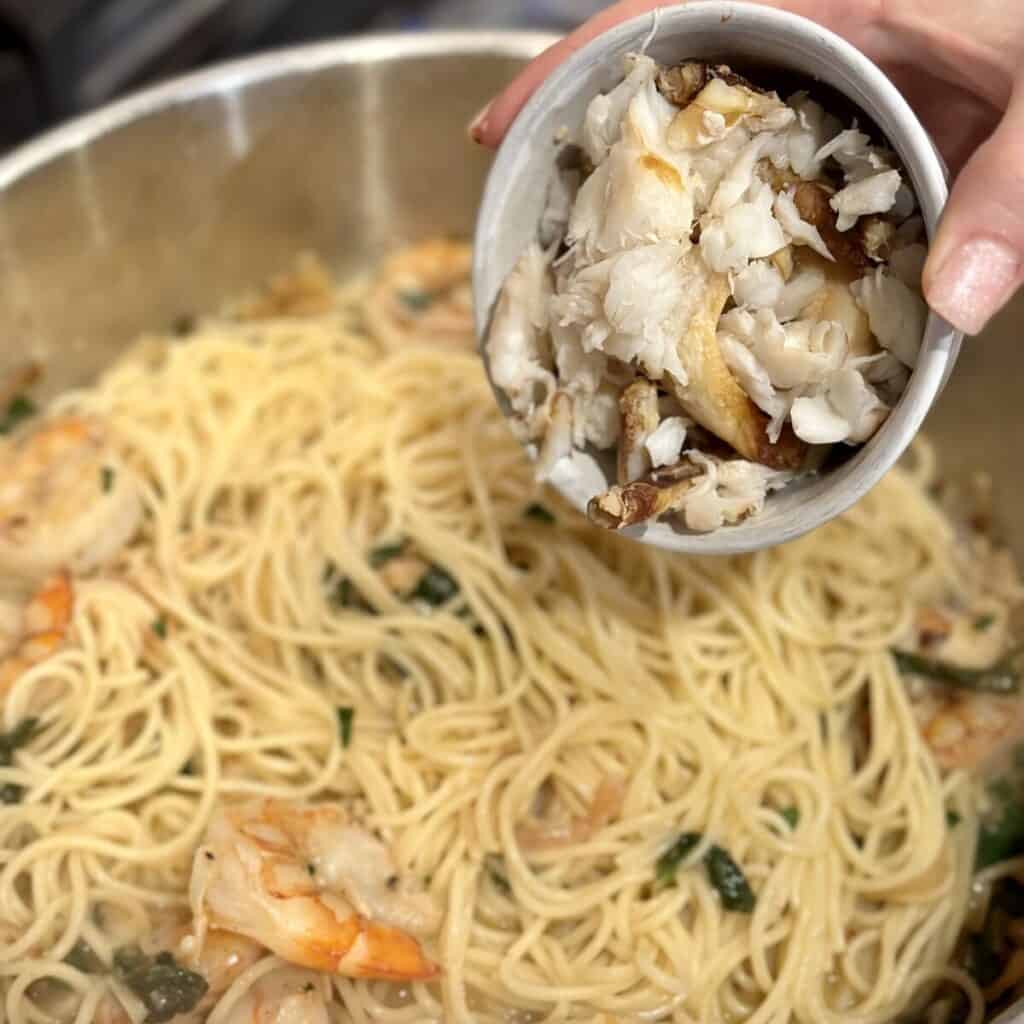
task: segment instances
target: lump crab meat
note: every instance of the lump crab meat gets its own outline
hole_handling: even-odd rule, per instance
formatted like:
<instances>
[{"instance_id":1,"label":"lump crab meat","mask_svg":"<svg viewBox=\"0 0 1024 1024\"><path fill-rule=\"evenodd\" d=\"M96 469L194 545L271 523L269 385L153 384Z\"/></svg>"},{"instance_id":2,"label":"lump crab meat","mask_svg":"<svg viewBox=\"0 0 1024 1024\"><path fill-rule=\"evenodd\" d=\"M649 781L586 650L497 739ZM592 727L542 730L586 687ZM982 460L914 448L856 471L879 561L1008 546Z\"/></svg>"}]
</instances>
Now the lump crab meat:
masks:
<instances>
[{"instance_id":1,"label":"lump crab meat","mask_svg":"<svg viewBox=\"0 0 1024 1024\"><path fill-rule=\"evenodd\" d=\"M725 275L708 275L704 291L704 306L692 319L687 333L679 345L679 357L686 374L686 383L673 382L676 396L683 409L698 423L730 445L746 459L778 469L796 469L806 454L803 445L791 434L783 433L775 444L770 441L767 431L767 418L741 387L727 365L718 344L717 329L721 313L730 296L729 284Z\"/></svg>"}]
</instances>

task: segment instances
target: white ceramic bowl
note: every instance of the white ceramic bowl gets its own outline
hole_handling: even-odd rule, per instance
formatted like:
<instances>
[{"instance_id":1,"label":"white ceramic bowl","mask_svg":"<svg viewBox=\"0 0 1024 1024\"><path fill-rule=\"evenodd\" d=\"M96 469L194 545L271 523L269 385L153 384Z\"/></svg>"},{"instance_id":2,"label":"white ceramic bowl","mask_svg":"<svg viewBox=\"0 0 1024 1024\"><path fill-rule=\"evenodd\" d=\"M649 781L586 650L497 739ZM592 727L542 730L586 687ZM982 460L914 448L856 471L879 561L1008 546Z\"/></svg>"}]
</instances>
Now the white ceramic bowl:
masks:
<instances>
[{"instance_id":1,"label":"white ceramic bowl","mask_svg":"<svg viewBox=\"0 0 1024 1024\"><path fill-rule=\"evenodd\" d=\"M931 239L948 194L945 168L929 136L906 101L882 71L852 45L813 22L788 13L750 4L706 0L686 6L664 9L626 22L579 50L547 80L516 119L491 170L477 224L474 276L477 335L484 340L500 286L536 232L558 149L578 133L588 102L621 81L624 56L643 49L660 62L673 63L686 59L711 59L791 72L825 83L842 93L879 128L905 165ZM930 315L918 365L901 400L878 433L849 460L828 472L800 481L770 497L762 515L711 534L695 534L662 522L624 530L624 534L668 550L704 554L734 554L778 545L807 533L848 509L881 479L908 447L950 375L962 337L939 316ZM596 457L563 460L552 482L580 511L611 482ZM495 390L500 404L508 412L505 397Z\"/></svg>"}]
</instances>

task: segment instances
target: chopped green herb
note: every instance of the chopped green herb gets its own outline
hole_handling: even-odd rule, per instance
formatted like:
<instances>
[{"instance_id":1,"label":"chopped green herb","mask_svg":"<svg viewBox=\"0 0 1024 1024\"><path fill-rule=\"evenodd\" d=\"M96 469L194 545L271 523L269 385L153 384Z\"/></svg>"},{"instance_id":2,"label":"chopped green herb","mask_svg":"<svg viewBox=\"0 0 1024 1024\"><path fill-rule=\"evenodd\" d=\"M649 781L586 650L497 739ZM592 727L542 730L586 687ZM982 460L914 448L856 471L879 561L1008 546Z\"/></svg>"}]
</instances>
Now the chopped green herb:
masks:
<instances>
[{"instance_id":1,"label":"chopped green herb","mask_svg":"<svg viewBox=\"0 0 1024 1024\"><path fill-rule=\"evenodd\" d=\"M980 870L993 864L1024 854L1024 806L1020 801L1014 786L1009 780L1003 779L990 786L990 794L999 807L999 814L983 824L979 832L975 869Z\"/></svg>"},{"instance_id":2,"label":"chopped green herb","mask_svg":"<svg viewBox=\"0 0 1024 1024\"><path fill-rule=\"evenodd\" d=\"M397 293L400 300L411 312L422 312L430 308L434 301L435 296L428 292L420 290L410 289L402 289Z\"/></svg>"},{"instance_id":3,"label":"chopped green herb","mask_svg":"<svg viewBox=\"0 0 1024 1024\"><path fill-rule=\"evenodd\" d=\"M0 786L0 804L9 805L15 805L20 803L24 794L24 788L18 784L12 783L5 783Z\"/></svg>"},{"instance_id":4,"label":"chopped green herb","mask_svg":"<svg viewBox=\"0 0 1024 1024\"><path fill-rule=\"evenodd\" d=\"M894 650L893 654L898 670L903 673L925 676L943 685L964 690L1002 695L1014 694L1019 691L1021 680L1016 664L1020 655L1020 650L1013 650L989 668L981 669L965 668L910 652Z\"/></svg>"},{"instance_id":5,"label":"chopped green herb","mask_svg":"<svg viewBox=\"0 0 1024 1024\"><path fill-rule=\"evenodd\" d=\"M368 603L350 578L346 576L339 576L336 567L329 563L324 570L323 581L328 588L329 599L335 607L358 610L373 615L377 614L376 610Z\"/></svg>"},{"instance_id":6,"label":"chopped green herb","mask_svg":"<svg viewBox=\"0 0 1024 1024\"><path fill-rule=\"evenodd\" d=\"M315 878L316 874L316 866L312 863L307 863L307 872L311 878Z\"/></svg>"},{"instance_id":7,"label":"chopped green herb","mask_svg":"<svg viewBox=\"0 0 1024 1024\"><path fill-rule=\"evenodd\" d=\"M353 582L349 578L345 578L339 582L336 592L336 602L340 607L354 609L373 616L378 614L376 610L365 598Z\"/></svg>"},{"instance_id":8,"label":"chopped green herb","mask_svg":"<svg viewBox=\"0 0 1024 1024\"><path fill-rule=\"evenodd\" d=\"M506 641L512 651L515 652L519 649L514 635L507 622L502 621L502 630Z\"/></svg>"},{"instance_id":9,"label":"chopped green herb","mask_svg":"<svg viewBox=\"0 0 1024 1024\"><path fill-rule=\"evenodd\" d=\"M207 992L208 984L202 976L178 965L170 953L162 952L154 958L147 957L137 946L120 948L114 955L114 971L122 981L143 1003L148 1011L147 1024L165 1024L178 1015L192 1011Z\"/></svg>"},{"instance_id":10,"label":"chopped green herb","mask_svg":"<svg viewBox=\"0 0 1024 1024\"><path fill-rule=\"evenodd\" d=\"M755 896L742 870L725 849L713 844L703 858L710 882L719 894L723 905L728 910L748 913L753 910L756 901ZM699 833L683 833L676 841L658 860L656 866L656 879L661 886L673 884L679 866L689 857L703 839Z\"/></svg>"},{"instance_id":11,"label":"chopped green herb","mask_svg":"<svg viewBox=\"0 0 1024 1024\"><path fill-rule=\"evenodd\" d=\"M459 592L459 583L445 570L436 564L430 566L423 575L410 595L410 599L423 601L433 607L437 607L447 602Z\"/></svg>"},{"instance_id":12,"label":"chopped green herb","mask_svg":"<svg viewBox=\"0 0 1024 1024\"><path fill-rule=\"evenodd\" d=\"M485 857L485 867L488 875L495 887L506 895L511 895L512 891L511 885L504 871L504 863L503 858L498 855L490 854Z\"/></svg>"},{"instance_id":13,"label":"chopped green herb","mask_svg":"<svg viewBox=\"0 0 1024 1024\"><path fill-rule=\"evenodd\" d=\"M83 973L90 974L97 974L106 972L106 964L85 940L79 939L72 948L64 959L65 963Z\"/></svg>"},{"instance_id":14,"label":"chopped green herb","mask_svg":"<svg viewBox=\"0 0 1024 1024\"><path fill-rule=\"evenodd\" d=\"M105 466L101 470L101 485L103 493L108 494L113 490L116 479L116 474L113 468Z\"/></svg>"},{"instance_id":15,"label":"chopped green herb","mask_svg":"<svg viewBox=\"0 0 1024 1024\"><path fill-rule=\"evenodd\" d=\"M123 946L114 951L114 970L118 975L123 976L139 969L152 962L150 957L146 956L138 946Z\"/></svg>"},{"instance_id":16,"label":"chopped green herb","mask_svg":"<svg viewBox=\"0 0 1024 1024\"><path fill-rule=\"evenodd\" d=\"M408 670L395 658L383 653L380 657L380 667L382 671L401 679L407 678L409 674Z\"/></svg>"},{"instance_id":17,"label":"chopped green herb","mask_svg":"<svg viewBox=\"0 0 1024 1024\"><path fill-rule=\"evenodd\" d=\"M16 751L29 743L38 731L38 720L33 717L22 719L17 726L8 733L0 735L0 766L10 766L13 762L13 756Z\"/></svg>"},{"instance_id":18,"label":"chopped green herb","mask_svg":"<svg viewBox=\"0 0 1024 1024\"><path fill-rule=\"evenodd\" d=\"M723 905L727 910L746 913L752 912L756 902L754 894L742 870L728 853L718 845L712 845L706 857L706 865L711 882L719 894Z\"/></svg>"},{"instance_id":19,"label":"chopped green herb","mask_svg":"<svg viewBox=\"0 0 1024 1024\"><path fill-rule=\"evenodd\" d=\"M953 810L947 810L946 815L946 819L947 827L951 828L955 828L961 823L962 819L961 815L957 812Z\"/></svg>"},{"instance_id":20,"label":"chopped green herb","mask_svg":"<svg viewBox=\"0 0 1024 1024\"><path fill-rule=\"evenodd\" d=\"M687 859L698 845L703 837L698 833L683 833L658 859L656 866L656 880L662 885L668 885L673 883L680 864Z\"/></svg>"},{"instance_id":21,"label":"chopped green herb","mask_svg":"<svg viewBox=\"0 0 1024 1024\"><path fill-rule=\"evenodd\" d=\"M0 419L0 434L9 434L25 420L30 418L36 414L38 410L34 402L28 396L20 395L14 397L8 404L6 409Z\"/></svg>"},{"instance_id":22,"label":"chopped green herb","mask_svg":"<svg viewBox=\"0 0 1024 1024\"><path fill-rule=\"evenodd\" d=\"M347 577L342 577L337 583L332 595L334 603L342 607L351 607L356 603L359 598L355 587L351 580Z\"/></svg>"},{"instance_id":23,"label":"chopped green herb","mask_svg":"<svg viewBox=\"0 0 1024 1024\"><path fill-rule=\"evenodd\" d=\"M995 623L996 617L991 614L983 614L975 618L973 622L973 628L977 631L986 631Z\"/></svg>"},{"instance_id":24,"label":"chopped green herb","mask_svg":"<svg viewBox=\"0 0 1024 1024\"><path fill-rule=\"evenodd\" d=\"M553 524L557 522L556 518L546 507L539 503L531 503L524 511L524 515L529 518L545 524Z\"/></svg>"},{"instance_id":25,"label":"chopped green herb","mask_svg":"<svg viewBox=\"0 0 1024 1024\"><path fill-rule=\"evenodd\" d=\"M196 327L196 319L193 315L185 314L178 317L172 325L172 330L174 334L180 337L186 336L192 334Z\"/></svg>"},{"instance_id":26,"label":"chopped green herb","mask_svg":"<svg viewBox=\"0 0 1024 1024\"><path fill-rule=\"evenodd\" d=\"M349 746L351 741L355 709L348 707L337 707L337 713L339 733L342 745L346 750Z\"/></svg>"},{"instance_id":27,"label":"chopped green herb","mask_svg":"<svg viewBox=\"0 0 1024 1024\"><path fill-rule=\"evenodd\" d=\"M166 619L162 616L154 621L152 625L153 632L161 639L166 639L168 632L168 624Z\"/></svg>"},{"instance_id":28,"label":"chopped green herb","mask_svg":"<svg viewBox=\"0 0 1024 1024\"><path fill-rule=\"evenodd\" d=\"M179 773L186 776L195 776L195 766L194 762L190 757L183 765Z\"/></svg>"},{"instance_id":29,"label":"chopped green herb","mask_svg":"<svg viewBox=\"0 0 1024 1024\"><path fill-rule=\"evenodd\" d=\"M787 823L791 830L796 830L800 819L799 809L794 806L790 806L783 809L779 812L781 816Z\"/></svg>"},{"instance_id":30,"label":"chopped green herb","mask_svg":"<svg viewBox=\"0 0 1024 1024\"><path fill-rule=\"evenodd\" d=\"M467 604L456 610L455 614L457 618L471 625L473 634L478 637L484 637L487 635L486 630L480 622L476 618L472 610Z\"/></svg>"},{"instance_id":31,"label":"chopped green herb","mask_svg":"<svg viewBox=\"0 0 1024 1024\"><path fill-rule=\"evenodd\" d=\"M322 681L324 677L324 670L318 658L309 651L304 650L300 653L304 663L313 677L318 681Z\"/></svg>"},{"instance_id":32,"label":"chopped green herb","mask_svg":"<svg viewBox=\"0 0 1024 1024\"><path fill-rule=\"evenodd\" d=\"M371 551L369 558L370 563L373 568L379 568L386 564L403 553L406 547L406 541L402 540L395 543L383 545L377 547Z\"/></svg>"}]
</instances>

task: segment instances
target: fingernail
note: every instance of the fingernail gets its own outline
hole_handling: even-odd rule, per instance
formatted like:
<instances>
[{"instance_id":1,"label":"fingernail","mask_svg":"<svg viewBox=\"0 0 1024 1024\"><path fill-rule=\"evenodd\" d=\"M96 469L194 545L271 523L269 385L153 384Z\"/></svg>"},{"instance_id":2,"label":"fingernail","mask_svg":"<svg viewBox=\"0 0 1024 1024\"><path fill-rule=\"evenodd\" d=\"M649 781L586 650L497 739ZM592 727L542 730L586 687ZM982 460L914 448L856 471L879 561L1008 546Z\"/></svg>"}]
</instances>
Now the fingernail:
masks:
<instances>
[{"instance_id":1,"label":"fingernail","mask_svg":"<svg viewBox=\"0 0 1024 1024\"><path fill-rule=\"evenodd\" d=\"M928 298L933 309L956 327L970 335L979 334L994 314L1009 300L1020 280L1022 268L1021 255L1003 240L989 237L972 239L953 251L937 269L928 286Z\"/></svg>"},{"instance_id":2,"label":"fingernail","mask_svg":"<svg viewBox=\"0 0 1024 1024\"><path fill-rule=\"evenodd\" d=\"M470 123L467 130L470 137L475 143L481 143L483 133L486 127L488 118L492 104L488 102L473 119Z\"/></svg>"}]
</instances>

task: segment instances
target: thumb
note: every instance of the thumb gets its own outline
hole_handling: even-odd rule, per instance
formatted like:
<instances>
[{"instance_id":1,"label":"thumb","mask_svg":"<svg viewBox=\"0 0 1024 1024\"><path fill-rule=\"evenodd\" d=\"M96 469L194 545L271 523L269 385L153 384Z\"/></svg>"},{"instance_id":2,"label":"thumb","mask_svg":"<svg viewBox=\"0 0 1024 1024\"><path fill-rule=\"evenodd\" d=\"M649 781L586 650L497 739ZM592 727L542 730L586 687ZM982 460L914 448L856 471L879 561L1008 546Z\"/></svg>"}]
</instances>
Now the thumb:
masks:
<instances>
[{"instance_id":1,"label":"thumb","mask_svg":"<svg viewBox=\"0 0 1024 1024\"><path fill-rule=\"evenodd\" d=\"M1024 282L1024 98L1018 90L996 132L974 153L957 179L931 248L923 279L925 295L932 309L966 334L978 334Z\"/></svg>"}]
</instances>

